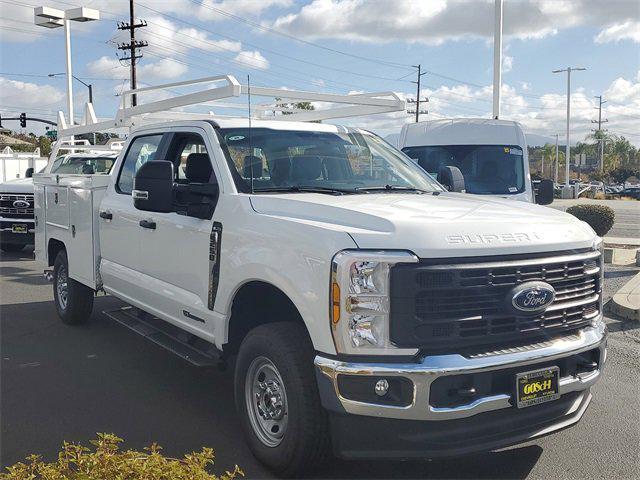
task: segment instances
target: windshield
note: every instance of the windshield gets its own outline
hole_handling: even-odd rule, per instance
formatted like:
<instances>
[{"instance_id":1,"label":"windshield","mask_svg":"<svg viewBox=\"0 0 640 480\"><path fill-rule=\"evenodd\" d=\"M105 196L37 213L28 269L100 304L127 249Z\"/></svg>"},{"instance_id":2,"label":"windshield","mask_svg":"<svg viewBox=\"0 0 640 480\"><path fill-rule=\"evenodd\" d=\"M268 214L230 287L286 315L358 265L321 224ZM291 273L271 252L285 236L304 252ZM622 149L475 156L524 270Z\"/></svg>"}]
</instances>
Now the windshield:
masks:
<instances>
[{"instance_id":1,"label":"windshield","mask_svg":"<svg viewBox=\"0 0 640 480\"><path fill-rule=\"evenodd\" d=\"M410 157L415 159L421 167L435 177L441 166L453 166L459 168L464 176L466 192L477 194L513 194L523 192L525 187L524 174L524 158L522 148L517 146L491 145L453 145L449 146L422 146L406 147L402 150Z\"/></svg>"},{"instance_id":2,"label":"windshield","mask_svg":"<svg viewBox=\"0 0 640 480\"><path fill-rule=\"evenodd\" d=\"M56 158L49 173L66 174L108 174L115 161L115 157L94 157L72 156L63 156Z\"/></svg>"},{"instance_id":3,"label":"windshield","mask_svg":"<svg viewBox=\"0 0 640 480\"><path fill-rule=\"evenodd\" d=\"M368 193L374 191L386 192L397 191L442 191L442 187L407 157L374 135L351 131L342 132L292 131L261 128L239 128L237 129L218 129L219 139L233 173L239 192L263 192L286 191L301 192L308 191L334 193Z\"/></svg>"}]
</instances>

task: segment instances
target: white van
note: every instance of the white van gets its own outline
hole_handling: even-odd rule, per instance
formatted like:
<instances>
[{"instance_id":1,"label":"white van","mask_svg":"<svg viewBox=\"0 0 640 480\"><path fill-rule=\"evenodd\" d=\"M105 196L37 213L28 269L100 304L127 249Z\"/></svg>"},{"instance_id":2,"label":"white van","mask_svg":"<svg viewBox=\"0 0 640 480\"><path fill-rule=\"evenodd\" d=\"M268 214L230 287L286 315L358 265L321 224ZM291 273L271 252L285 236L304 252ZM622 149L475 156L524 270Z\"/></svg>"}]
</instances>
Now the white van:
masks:
<instances>
[{"instance_id":1,"label":"white van","mask_svg":"<svg viewBox=\"0 0 640 480\"><path fill-rule=\"evenodd\" d=\"M443 119L409 124L403 126L398 142L398 147L406 154L413 159L425 170L434 176L438 176L441 167L457 167L464 177L466 193L497 196L510 199L533 202L535 197L530 175L526 139L520 124L513 121L486 119ZM544 204L551 203L552 198L547 194L536 202Z\"/></svg>"}]
</instances>

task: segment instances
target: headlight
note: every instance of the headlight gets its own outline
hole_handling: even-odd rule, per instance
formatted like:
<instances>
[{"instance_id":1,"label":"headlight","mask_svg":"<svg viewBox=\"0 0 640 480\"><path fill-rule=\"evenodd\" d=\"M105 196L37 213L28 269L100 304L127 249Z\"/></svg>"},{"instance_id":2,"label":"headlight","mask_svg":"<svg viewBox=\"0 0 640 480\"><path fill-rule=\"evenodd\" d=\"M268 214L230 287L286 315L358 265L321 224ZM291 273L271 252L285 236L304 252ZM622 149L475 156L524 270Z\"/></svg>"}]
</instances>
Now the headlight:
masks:
<instances>
[{"instance_id":1,"label":"headlight","mask_svg":"<svg viewBox=\"0 0 640 480\"><path fill-rule=\"evenodd\" d=\"M338 353L363 355L368 354L409 355L415 353L417 349L398 349L390 343L389 333L390 291L390 267L398 263L415 263L419 259L411 252L369 251L342 251L335 256L332 263L331 294L331 322L334 341Z\"/></svg>"}]
</instances>

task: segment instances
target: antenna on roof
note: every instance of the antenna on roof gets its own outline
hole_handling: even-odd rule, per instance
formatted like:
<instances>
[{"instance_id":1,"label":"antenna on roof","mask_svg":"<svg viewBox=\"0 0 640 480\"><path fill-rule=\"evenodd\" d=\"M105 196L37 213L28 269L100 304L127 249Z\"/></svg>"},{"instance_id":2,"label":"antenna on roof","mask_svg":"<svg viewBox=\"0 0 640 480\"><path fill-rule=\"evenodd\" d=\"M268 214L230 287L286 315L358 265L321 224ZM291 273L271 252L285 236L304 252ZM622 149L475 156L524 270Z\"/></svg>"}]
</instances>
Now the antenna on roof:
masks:
<instances>
[{"instance_id":1,"label":"antenna on roof","mask_svg":"<svg viewBox=\"0 0 640 480\"><path fill-rule=\"evenodd\" d=\"M251 95L250 76L248 73L247 78L247 89L248 107L249 141L249 146L250 150L249 154L250 158L250 189L251 194L255 193L254 192L254 170L253 172L254 165L253 158L252 133L252 129L251 106Z\"/></svg>"}]
</instances>

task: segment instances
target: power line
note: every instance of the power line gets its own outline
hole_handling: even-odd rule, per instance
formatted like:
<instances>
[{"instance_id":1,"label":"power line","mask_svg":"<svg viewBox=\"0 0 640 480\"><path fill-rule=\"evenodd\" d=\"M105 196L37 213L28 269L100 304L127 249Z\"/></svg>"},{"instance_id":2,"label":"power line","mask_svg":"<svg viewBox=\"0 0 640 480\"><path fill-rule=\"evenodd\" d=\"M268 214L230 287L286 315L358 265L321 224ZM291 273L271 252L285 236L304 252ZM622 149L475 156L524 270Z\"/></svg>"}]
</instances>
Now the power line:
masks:
<instances>
[{"instance_id":1,"label":"power line","mask_svg":"<svg viewBox=\"0 0 640 480\"><path fill-rule=\"evenodd\" d=\"M201 7L215 12L221 15L252 26L261 30L276 34L296 41L304 44L328 51L345 56L382 65L405 69L411 69L411 66L397 63L354 54L346 52L309 41L300 38L282 31L257 23L245 18L212 6L193 0L189 0L193 3Z\"/></svg>"}]
</instances>

